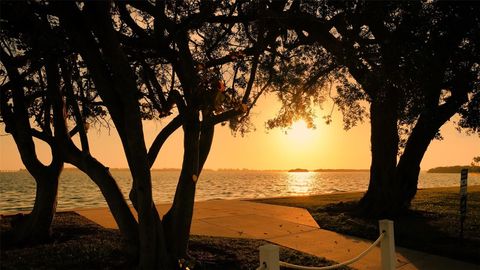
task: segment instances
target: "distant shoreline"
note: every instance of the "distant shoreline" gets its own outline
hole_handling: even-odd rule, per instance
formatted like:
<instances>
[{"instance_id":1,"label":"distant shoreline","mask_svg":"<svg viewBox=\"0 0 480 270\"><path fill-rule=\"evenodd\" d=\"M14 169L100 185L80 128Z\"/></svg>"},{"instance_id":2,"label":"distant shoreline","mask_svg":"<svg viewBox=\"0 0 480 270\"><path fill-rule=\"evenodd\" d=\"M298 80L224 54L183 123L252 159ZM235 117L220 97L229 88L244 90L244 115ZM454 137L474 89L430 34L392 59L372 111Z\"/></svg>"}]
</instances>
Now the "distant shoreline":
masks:
<instances>
[{"instance_id":1,"label":"distant shoreline","mask_svg":"<svg viewBox=\"0 0 480 270\"><path fill-rule=\"evenodd\" d=\"M218 172L293 172L297 171L308 172L368 172L370 169L317 169L313 170L303 169L251 169L241 168L237 169L233 168L227 168L211 169L207 168L202 170L205 172L209 171ZM181 168L155 168L150 171L181 171ZM0 170L0 173L8 173L15 172L28 171L24 168L16 170ZM129 168L109 168L110 171L125 171L129 170ZM81 171L77 168L72 168L65 168L62 170L69 171Z\"/></svg>"},{"instance_id":2,"label":"distant shoreline","mask_svg":"<svg viewBox=\"0 0 480 270\"><path fill-rule=\"evenodd\" d=\"M313 170L296 168L294 169L255 169L237 168L239 169L231 168L226 168L212 169L206 168L202 170L205 172L369 172L369 169L315 169ZM432 173L460 173L462 169L468 169L470 173L480 173L480 166L458 166L448 166L436 167L426 170L421 170L421 172ZM150 170L154 172L157 171L181 171L181 168L155 168ZM12 169L6 170L0 170L0 173L13 173L27 171L26 169L22 168L16 170ZM108 168L112 171L128 171L130 168ZM62 169L65 171L81 171L77 168L70 167Z\"/></svg>"},{"instance_id":3,"label":"distant shoreline","mask_svg":"<svg viewBox=\"0 0 480 270\"><path fill-rule=\"evenodd\" d=\"M458 165L456 166L452 166L438 167L432 168L427 171L427 173L460 173L462 169L468 169L468 172L471 173L480 173L480 166L467 166L469 165L462 166Z\"/></svg>"},{"instance_id":4,"label":"distant shoreline","mask_svg":"<svg viewBox=\"0 0 480 270\"><path fill-rule=\"evenodd\" d=\"M371 170L369 169L316 169L312 170L300 168L290 169L258 169L236 168L224 168L214 169L206 168L202 171L225 172L287 172L368 172ZM469 168L469 173L480 173L480 166L449 166L445 167L438 167L432 168L428 170L421 170L422 172L433 173L460 173L461 169L465 168ZM181 168L155 168L150 171L181 171ZM115 170L119 171L130 170L127 168L110 168L110 170L116 171ZM76 168L65 168L65 170L79 170ZM444 171L435 171L438 169L447 169ZM20 170L25 170L24 168Z\"/></svg>"}]
</instances>

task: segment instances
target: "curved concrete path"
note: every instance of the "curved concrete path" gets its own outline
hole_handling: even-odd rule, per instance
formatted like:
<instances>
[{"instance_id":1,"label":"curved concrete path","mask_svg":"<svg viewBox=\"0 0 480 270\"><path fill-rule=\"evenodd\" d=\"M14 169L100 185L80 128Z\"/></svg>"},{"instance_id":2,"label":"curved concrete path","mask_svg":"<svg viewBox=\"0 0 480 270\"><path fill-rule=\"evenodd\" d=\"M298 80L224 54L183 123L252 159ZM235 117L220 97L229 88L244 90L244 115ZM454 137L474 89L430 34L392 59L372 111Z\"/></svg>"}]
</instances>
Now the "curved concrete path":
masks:
<instances>
[{"instance_id":1,"label":"curved concrete path","mask_svg":"<svg viewBox=\"0 0 480 270\"><path fill-rule=\"evenodd\" d=\"M192 224L191 233L197 235L243 238L263 239L276 244L335 261L340 262L353 258L364 250L370 245L371 241L356 238L321 229L305 209L237 200L211 200L213 201L196 202ZM412 250L397 247L397 269L406 270L420 269L425 270L448 270L453 269L480 270L480 266ZM107 228L118 228L108 208L75 210L81 215ZM365 257L351 266L358 269L380 269L380 248L375 248ZM157 208L162 216L169 208L171 204L157 204Z\"/></svg>"}]
</instances>

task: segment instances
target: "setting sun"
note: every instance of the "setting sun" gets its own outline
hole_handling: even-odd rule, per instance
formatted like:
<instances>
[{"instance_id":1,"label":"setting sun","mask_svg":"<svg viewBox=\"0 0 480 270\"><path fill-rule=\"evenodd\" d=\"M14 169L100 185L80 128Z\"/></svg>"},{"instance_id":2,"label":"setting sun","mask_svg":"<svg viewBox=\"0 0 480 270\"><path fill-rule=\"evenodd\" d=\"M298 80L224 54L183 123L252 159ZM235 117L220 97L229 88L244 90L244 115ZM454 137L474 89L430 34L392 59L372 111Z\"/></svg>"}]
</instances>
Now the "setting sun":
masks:
<instances>
[{"instance_id":1,"label":"setting sun","mask_svg":"<svg viewBox=\"0 0 480 270\"><path fill-rule=\"evenodd\" d=\"M312 143L315 138L315 129L313 128L309 128L304 120L300 120L295 122L294 122L291 127L291 128L286 131L286 136L290 142L291 143L298 146L299 145L306 145Z\"/></svg>"},{"instance_id":2,"label":"setting sun","mask_svg":"<svg viewBox=\"0 0 480 270\"><path fill-rule=\"evenodd\" d=\"M306 167L312 169L319 167L318 160L318 150L322 141L322 137L324 140L324 134L321 134L318 128L308 128L307 123L302 120L298 121L294 122L290 128L284 131L278 131L275 142L278 148L282 150L283 155L281 155L286 167L289 168L302 167L302 168Z\"/></svg>"}]
</instances>

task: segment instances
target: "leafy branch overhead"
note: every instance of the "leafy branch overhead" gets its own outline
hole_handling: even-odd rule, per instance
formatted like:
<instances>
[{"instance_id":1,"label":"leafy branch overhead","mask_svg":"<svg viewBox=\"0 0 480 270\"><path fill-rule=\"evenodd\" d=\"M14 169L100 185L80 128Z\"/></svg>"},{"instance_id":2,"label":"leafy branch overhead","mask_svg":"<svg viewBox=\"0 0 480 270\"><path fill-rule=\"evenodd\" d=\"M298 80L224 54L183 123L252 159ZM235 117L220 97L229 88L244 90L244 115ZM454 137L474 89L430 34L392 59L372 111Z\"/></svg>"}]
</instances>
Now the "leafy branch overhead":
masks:
<instances>
[{"instance_id":1,"label":"leafy branch overhead","mask_svg":"<svg viewBox=\"0 0 480 270\"><path fill-rule=\"evenodd\" d=\"M314 127L315 109L330 98L343 115L345 130L370 117L372 159L369 189L360 203L364 213L376 216L393 216L408 208L416 192L421 161L432 139L439 138L439 128L458 112L460 116L458 127L479 133L479 7L465 3L433 1L384 2L364 1L300 1L111 1L4 1L0 2L1 82L1 120L14 137L24 162L40 184L47 174L56 180L43 200L50 222L55 209L57 183L64 161L73 164L89 175L102 191L121 230L137 258L140 269L174 269L186 254L197 184L213 143L215 125L228 123L232 130L244 133L251 129L249 116L260 96L267 92L274 93L282 104L278 115L266 123L268 128L287 127L297 120L304 119L309 127ZM162 218L153 205L151 170L164 143L178 128L183 128L183 161L172 206ZM90 128L114 125L120 139L133 178L129 197L138 216L137 221L108 169L91 155L87 133ZM33 137L44 140L52 147L53 167L41 165L36 156ZM142 121L147 119L167 122L155 138L151 146L147 147ZM81 148L73 143L72 136L80 136ZM23 231L36 227L33 221ZM331 119L331 110L325 117L328 123ZM43 227L48 234L48 222Z\"/></svg>"}]
</instances>

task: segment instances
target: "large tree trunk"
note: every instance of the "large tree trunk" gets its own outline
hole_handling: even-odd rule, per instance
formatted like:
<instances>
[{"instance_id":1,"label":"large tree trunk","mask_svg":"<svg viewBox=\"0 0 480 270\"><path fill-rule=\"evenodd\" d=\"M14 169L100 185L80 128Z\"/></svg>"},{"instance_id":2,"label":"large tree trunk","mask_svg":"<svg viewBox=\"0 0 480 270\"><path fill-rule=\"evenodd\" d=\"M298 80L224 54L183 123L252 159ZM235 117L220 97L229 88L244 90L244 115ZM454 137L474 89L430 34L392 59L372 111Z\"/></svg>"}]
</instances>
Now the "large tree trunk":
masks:
<instances>
[{"instance_id":1,"label":"large tree trunk","mask_svg":"<svg viewBox=\"0 0 480 270\"><path fill-rule=\"evenodd\" d=\"M371 146L372 158L370 172L370 182L366 193L360 202L360 209L362 214L370 216L388 216L392 214L397 210L395 204L394 191L396 187L395 178L395 171L397 160L399 138L397 128L397 99L393 92L388 92L384 95L373 99L370 107L371 127Z\"/></svg>"},{"instance_id":2,"label":"large tree trunk","mask_svg":"<svg viewBox=\"0 0 480 270\"><path fill-rule=\"evenodd\" d=\"M201 128L198 121L194 120L184 125L184 158L182 168L173 203L171 208L164 217L163 221L167 243L170 253L177 258L185 258L187 250L193 213L196 185L198 179L207 158L213 140L214 130L214 125Z\"/></svg>"},{"instance_id":3,"label":"large tree trunk","mask_svg":"<svg viewBox=\"0 0 480 270\"><path fill-rule=\"evenodd\" d=\"M53 221L56 210L57 203L58 179L63 167L63 162L62 165L50 168L46 168L40 172L36 172L33 174L36 182L36 195L33 210L27 216L19 216L13 223L13 230L12 239L14 244L22 245L27 243L32 244L43 243L49 241L51 236L51 225Z\"/></svg>"},{"instance_id":4,"label":"large tree trunk","mask_svg":"<svg viewBox=\"0 0 480 270\"><path fill-rule=\"evenodd\" d=\"M179 179L171 209L167 213L163 219L165 233L167 245L170 253L177 258L185 258L193 211L194 199L196 188L196 183L198 179L199 143L200 129L198 120L189 121L184 124L184 154L181 173Z\"/></svg>"},{"instance_id":5,"label":"large tree trunk","mask_svg":"<svg viewBox=\"0 0 480 270\"><path fill-rule=\"evenodd\" d=\"M127 128L126 136L122 140L133 179L135 189L136 189L138 220L139 218L140 260L139 269L171 269L171 261L168 255L165 243L162 225L157 211L153 202L152 193L151 177L147 157L147 153L143 139L141 121L130 122L126 116L125 123L132 128ZM133 128L137 122L141 126Z\"/></svg>"},{"instance_id":6,"label":"large tree trunk","mask_svg":"<svg viewBox=\"0 0 480 270\"><path fill-rule=\"evenodd\" d=\"M399 188L394 191L398 194L394 197L399 198L398 204L400 208L406 211L409 207L411 202L416 194L420 169L420 164L427 149L430 143L434 138L439 127L433 123L431 117L422 114L409 137L403 153L400 158L396 171L396 178L398 182Z\"/></svg>"},{"instance_id":7,"label":"large tree trunk","mask_svg":"<svg viewBox=\"0 0 480 270\"><path fill-rule=\"evenodd\" d=\"M135 246L138 245L138 225L121 191L112 175L107 167L106 167L90 155L83 156L79 153L74 157L69 159L68 161L85 173L92 179L99 188L102 193L115 220L123 236L130 244Z\"/></svg>"},{"instance_id":8,"label":"large tree trunk","mask_svg":"<svg viewBox=\"0 0 480 270\"><path fill-rule=\"evenodd\" d=\"M466 101L466 95L460 95L452 96L447 102L440 106L428 110L421 114L407 141L404 151L397 166L396 177L399 187L396 191L397 195L399 207L404 210L408 209L413 199L416 194L420 169L420 164L429 145L439 130L458 110L462 103Z\"/></svg>"},{"instance_id":9,"label":"large tree trunk","mask_svg":"<svg viewBox=\"0 0 480 270\"><path fill-rule=\"evenodd\" d=\"M100 189L118 225L120 230L126 239L131 243L138 244L138 225L121 191L112 175L107 167L106 167L91 156L87 156L85 162L86 166L83 170L97 185Z\"/></svg>"}]
</instances>

